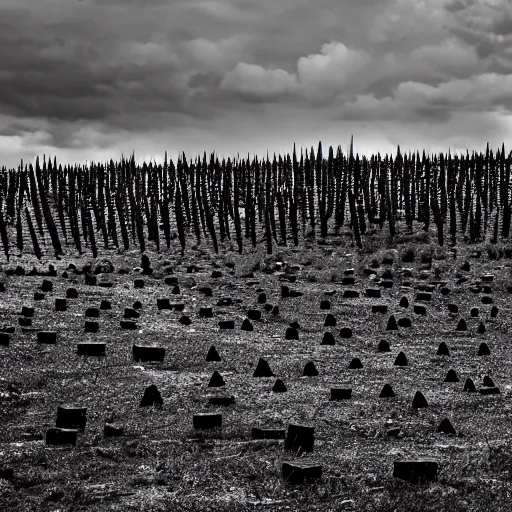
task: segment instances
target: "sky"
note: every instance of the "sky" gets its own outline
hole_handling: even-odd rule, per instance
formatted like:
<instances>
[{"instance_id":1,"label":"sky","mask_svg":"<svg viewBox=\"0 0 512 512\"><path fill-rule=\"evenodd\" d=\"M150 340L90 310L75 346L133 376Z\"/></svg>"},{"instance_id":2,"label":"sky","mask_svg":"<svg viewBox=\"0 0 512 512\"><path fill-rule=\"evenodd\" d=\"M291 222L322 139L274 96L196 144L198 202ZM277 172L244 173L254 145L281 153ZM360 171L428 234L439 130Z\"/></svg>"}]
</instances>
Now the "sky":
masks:
<instances>
[{"instance_id":1,"label":"sky","mask_svg":"<svg viewBox=\"0 0 512 512\"><path fill-rule=\"evenodd\" d=\"M512 146L512 2L506 0L242 0L0 0L0 166L15 167L45 154L63 163L104 162L134 152L137 160L162 162L165 150L174 159L184 151L189 159L213 151L221 158L292 153L294 143L305 151L321 141L325 155L329 145L347 151L352 133L358 154L389 153L416 151L437 152L484 151L487 142L494 148Z\"/></svg>"}]
</instances>

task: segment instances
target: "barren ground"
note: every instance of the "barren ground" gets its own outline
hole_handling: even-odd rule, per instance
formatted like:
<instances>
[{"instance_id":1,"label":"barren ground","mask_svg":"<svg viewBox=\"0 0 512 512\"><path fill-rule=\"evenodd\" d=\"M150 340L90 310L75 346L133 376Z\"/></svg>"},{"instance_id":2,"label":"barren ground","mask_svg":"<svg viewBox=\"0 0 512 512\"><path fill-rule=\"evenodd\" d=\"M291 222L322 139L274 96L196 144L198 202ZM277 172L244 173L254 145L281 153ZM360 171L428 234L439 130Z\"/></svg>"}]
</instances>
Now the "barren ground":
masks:
<instances>
[{"instance_id":1,"label":"barren ground","mask_svg":"<svg viewBox=\"0 0 512 512\"><path fill-rule=\"evenodd\" d=\"M182 258L176 248L162 254L149 253L154 275L139 276L140 254L102 251L97 261L71 255L54 262L58 277L6 275L18 264L45 270L49 267L25 256L3 265L0 279L7 288L0 296L0 324L17 327L8 346L0 346L0 468L14 468L13 479L0 479L0 509L5 510L218 510L310 510L457 511L510 510L512 452L510 448L512 351L509 336L511 322L509 301L510 263L509 259L490 260L484 247L459 246L456 259L448 248L437 248L420 235L396 246L394 265L375 268L378 276L388 268L393 274L394 287L382 290L382 299L368 299L363 295L367 287L379 287L361 270L388 253L384 235L376 234L375 252L360 253L341 238L342 244L321 246L313 241L300 248L277 248L284 264L281 270L274 270L278 257L264 255L264 247L243 256L223 250L219 256L211 255L208 249L188 250ZM284 451L282 441L252 441L252 426L287 427L290 422L315 426L315 451L301 457L323 464L323 479L303 486L288 485L281 477L281 463L297 457ZM45 430L55 425L57 406L70 403L87 407L87 424L75 447L45 446ZM393 461L404 457L436 459L440 466L438 482L427 486L415 486L392 478ZM111 261L115 271L97 277L114 283L112 289L85 285L83 276L69 270L67 279L61 276L71 262L80 269L86 262L99 263L104 259ZM400 288L401 283L426 284L436 279L434 269L451 290L445 297L437 285L425 316L412 312L417 290ZM35 306L33 328L58 331L56 345L38 345L35 331L24 332L17 322L22 306ZM137 363L132 360L132 343L163 345L166 350L165 363ZM198 433L191 425L195 412L222 411L222 429ZM112 310L100 311L98 334L84 334L85 308L99 305L102 299L112 300ZM483 375L490 375L502 394L486 396L461 391L467 376L480 388ZM493 273L492 304L485 305L469 288L486 272ZM106 358L77 356L77 341L106 341ZM124 309L138 300L143 303L137 331L121 330ZM177 322L183 313L156 309L156 299L168 297L171 302L182 302L193 323L187 327ZM144 388L155 383L164 399L163 407L139 408ZM389 333L384 329L390 315L412 318L412 327ZM207 405L207 394L235 394L236 403L226 408ZM420 281L421 256L430 251L447 259L433 259L430 278ZM67 312L55 312L55 297L65 297L67 287L77 287L78 299L69 299ZM125 436L105 439L102 428L106 420L124 424ZM262 309L262 320L253 322L253 333L239 329L249 308ZM275 378L252 378L259 357L267 359ZM351 400L329 401L331 387L352 387ZM266 312L257 301L259 288L267 294L267 302L280 308L278 317ZM438 424L447 415L457 431L456 437L437 433ZM43 279L51 279L54 289L41 301L33 301ZM294 319L300 323L299 341L285 340L285 330ZM416 411L410 406L416 390L422 391L430 406ZM227 386L215 389L206 387L214 369L222 374ZM406 246L416 248L416 261L404 264L398 256ZM177 276L182 294L174 296L163 278L168 275ZM204 360L211 344L216 347L223 361L209 364ZM347 268L355 269L356 285L338 284ZM297 298L280 298L283 283L304 294ZM306 362L313 361L320 376L301 377ZM391 383L397 398L379 399L383 384ZM405 352L409 365L401 368L392 364L400 350ZM335 334L336 346L320 345L325 330ZM213 305L214 318L198 318L198 308ZM281 378L289 390L285 393L271 392L276 378ZM435 353L441 340L446 342L452 355L439 357ZM488 343L492 355L478 358L477 351L481 341ZM390 341L391 353L380 353L375 349L382 338ZM278 275L287 270L298 277L295 283L281 282ZM235 319L235 330L220 331L218 321ZM400 426L404 436L397 438L385 435L389 426ZM343 299L343 289L359 289L361 298ZM460 382L444 383L449 368L456 370ZM337 317L337 327L323 327L327 312ZM230 306L216 306L222 296L242 300ZM388 313L371 313L371 304L388 304ZM468 321L468 332L454 332L461 316ZM361 358L363 369L348 370L352 356ZM343 340L338 333L345 326L353 328L353 337ZM206 297L197 288L210 285L214 297ZM185 272L190 263L203 267L197 274ZM401 296L409 297L409 309L398 307ZM323 298L331 300L331 311L320 310ZM142 276L145 288L134 289L133 280ZM458 304L459 314L449 314L446 304ZM458 272L469 277L466 283L456 284ZM490 319L491 306L499 306L499 316ZM462 262L470 261L470 272L459 271ZM469 310L479 306L479 318L471 318ZM485 335L476 333L480 321L486 325ZM480 259L469 256L477 248L483 249ZM211 278L213 269L222 271L221 278ZM403 268L411 269L412 277L405 277ZM253 270L254 278L240 277Z\"/></svg>"}]
</instances>

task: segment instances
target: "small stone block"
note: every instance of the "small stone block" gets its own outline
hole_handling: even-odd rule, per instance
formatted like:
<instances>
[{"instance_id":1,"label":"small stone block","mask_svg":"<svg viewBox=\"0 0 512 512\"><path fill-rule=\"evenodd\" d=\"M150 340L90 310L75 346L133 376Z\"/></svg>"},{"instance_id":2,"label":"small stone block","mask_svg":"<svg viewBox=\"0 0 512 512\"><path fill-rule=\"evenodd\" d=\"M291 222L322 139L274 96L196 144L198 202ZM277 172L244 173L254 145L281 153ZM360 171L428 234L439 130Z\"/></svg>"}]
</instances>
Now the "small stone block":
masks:
<instances>
[{"instance_id":1,"label":"small stone block","mask_svg":"<svg viewBox=\"0 0 512 512\"><path fill-rule=\"evenodd\" d=\"M112 309L112 305L110 301L108 300L102 300L100 304L100 310L108 310Z\"/></svg>"},{"instance_id":2,"label":"small stone block","mask_svg":"<svg viewBox=\"0 0 512 512\"><path fill-rule=\"evenodd\" d=\"M331 396L330 394L330 399L331 401L342 400L350 399L352 395L352 389L350 388L331 388L330 390Z\"/></svg>"},{"instance_id":3,"label":"small stone block","mask_svg":"<svg viewBox=\"0 0 512 512\"><path fill-rule=\"evenodd\" d=\"M307 481L321 478L322 474L322 466L319 464L309 464L301 462L285 462L282 466L282 477L290 483L293 484L302 484Z\"/></svg>"},{"instance_id":4,"label":"small stone block","mask_svg":"<svg viewBox=\"0 0 512 512\"><path fill-rule=\"evenodd\" d=\"M157 306L158 310L171 309L171 307L170 302L168 298L159 298L161 299L157 299Z\"/></svg>"},{"instance_id":5,"label":"small stone block","mask_svg":"<svg viewBox=\"0 0 512 512\"><path fill-rule=\"evenodd\" d=\"M213 317L213 312L212 307L201 307L199 311L199 316L202 318L209 318Z\"/></svg>"},{"instance_id":6,"label":"small stone block","mask_svg":"<svg viewBox=\"0 0 512 512\"><path fill-rule=\"evenodd\" d=\"M73 299L78 298L78 291L74 288L68 288L66 292L66 298Z\"/></svg>"},{"instance_id":7,"label":"small stone block","mask_svg":"<svg viewBox=\"0 0 512 512\"><path fill-rule=\"evenodd\" d=\"M84 430L86 425L86 419L87 407L65 406L59 406L57 409L56 427L60 428L69 429L77 429Z\"/></svg>"},{"instance_id":8,"label":"small stone block","mask_svg":"<svg viewBox=\"0 0 512 512\"><path fill-rule=\"evenodd\" d=\"M51 428L46 431L46 445L65 445L70 444L75 446L76 444L78 431L77 429Z\"/></svg>"},{"instance_id":9,"label":"small stone block","mask_svg":"<svg viewBox=\"0 0 512 512\"><path fill-rule=\"evenodd\" d=\"M34 308L30 307L23 306L21 311L21 315L27 317L33 317L34 313Z\"/></svg>"},{"instance_id":10,"label":"small stone block","mask_svg":"<svg viewBox=\"0 0 512 512\"><path fill-rule=\"evenodd\" d=\"M285 428L264 428L252 427L252 439L285 439L286 433Z\"/></svg>"},{"instance_id":11,"label":"small stone block","mask_svg":"<svg viewBox=\"0 0 512 512\"><path fill-rule=\"evenodd\" d=\"M65 298L56 298L55 301L55 311L60 312L66 311L67 309L67 302Z\"/></svg>"},{"instance_id":12,"label":"small stone block","mask_svg":"<svg viewBox=\"0 0 512 512\"><path fill-rule=\"evenodd\" d=\"M417 461L411 460L402 460L400 461L394 461L394 466L393 477L405 480L411 483L428 482L437 480L438 463L434 461L421 460Z\"/></svg>"},{"instance_id":13,"label":"small stone block","mask_svg":"<svg viewBox=\"0 0 512 512\"><path fill-rule=\"evenodd\" d=\"M163 362L165 357L165 348L161 347L153 346L145 346L133 344L132 348L132 352L134 361L146 362L153 361L159 362Z\"/></svg>"},{"instance_id":14,"label":"small stone block","mask_svg":"<svg viewBox=\"0 0 512 512\"><path fill-rule=\"evenodd\" d=\"M94 333L98 332L99 328L99 326L98 322L94 321L85 321L84 332L87 333Z\"/></svg>"},{"instance_id":15,"label":"small stone block","mask_svg":"<svg viewBox=\"0 0 512 512\"><path fill-rule=\"evenodd\" d=\"M235 403L235 397L232 395L227 395L225 396L212 396L208 398L208 402L210 405L219 406L227 406L231 405Z\"/></svg>"},{"instance_id":16,"label":"small stone block","mask_svg":"<svg viewBox=\"0 0 512 512\"><path fill-rule=\"evenodd\" d=\"M124 433L124 428L115 424L109 423L105 423L104 426L104 437L118 437L123 435Z\"/></svg>"},{"instance_id":17,"label":"small stone block","mask_svg":"<svg viewBox=\"0 0 512 512\"><path fill-rule=\"evenodd\" d=\"M480 394L483 395L489 395L500 394L500 391L498 387L494 386L495 387L483 387L479 389Z\"/></svg>"},{"instance_id":18,"label":"small stone block","mask_svg":"<svg viewBox=\"0 0 512 512\"><path fill-rule=\"evenodd\" d=\"M81 342L77 344L77 355L94 356L105 356L106 343L102 342Z\"/></svg>"},{"instance_id":19,"label":"small stone block","mask_svg":"<svg viewBox=\"0 0 512 512\"><path fill-rule=\"evenodd\" d=\"M136 330L137 326L136 322L125 320L127 321L120 321L120 326L122 329L129 330Z\"/></svg>"},{"instance_id":20,"label":"small stone block","mask_svg":"<svg viewBox=\"0 0 512 512\"><path fill-rule=\"evenodd\" d=\"M222 415L215 413L198 413L193 416L193 425L194 429L207 429L220 428L222 425Z\"/></svg>"},{"instance_id":21,"label":"small stone block","mask_svg":"<svg viewBox=\"0 0 512 512\"><path fill-rule=\"evenodd\" d=\"M55 344L57 340L57 333L54 331L39 331L37 334L37 339L39 343L51 344Z\"/></svg>"}]
</instances>

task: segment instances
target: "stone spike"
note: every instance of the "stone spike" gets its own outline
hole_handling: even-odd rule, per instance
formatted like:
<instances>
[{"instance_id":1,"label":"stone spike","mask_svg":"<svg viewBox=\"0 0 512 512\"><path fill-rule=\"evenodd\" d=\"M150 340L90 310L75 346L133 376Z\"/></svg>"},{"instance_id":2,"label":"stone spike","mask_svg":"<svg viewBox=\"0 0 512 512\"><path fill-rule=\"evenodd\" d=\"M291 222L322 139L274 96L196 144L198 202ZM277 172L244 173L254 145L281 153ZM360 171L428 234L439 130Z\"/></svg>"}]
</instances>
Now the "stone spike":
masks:
<instances>
[{"instance_id":1,"label":"stone spike","mask_svg":"<svg viewBox=\"0 0 512 512\"><path fill-rule=\"evenodd\" d=\"M416 409L428 407L428 403L426 399L423 394L419 391L417 391L415 395L412 403L412 407Z\"/></svg>"},{"instance_id":2,"label":"stone spike","mask_svg":"<svg viewBox=\"0 0 512 512\"><path fill-rule=\"evenodd\" d=\"M445 342L441 342L436 353L437 356L449 356L450 354L447 344Z\"/></svg>"},{"instance_id":3,"label":"stone spike","mask_svg":"<svg viewBox=\"0 0 512 512\"><path fill-rule=\"evenodd\" d=\"M219 372L215 370L212 375L209 382L208 387L220 387L225 386L225 382L222 376Z\"/></svg>"},{"instance_id":4,"label":"stone spike","mask_svg":"<svg viewBox=\"0 0 512 512\"><path fill-rule=\"evenodd\" d=\"M327 327L332 327L336 326L336 319L333 314L329 313L330 314L327 314L324 322L324 326Z\"/></svg>"},{"instance_id":5,"label":"stone spike","mask_svg":"<svg viewBox=\"0 0 512 512\"><path fill-rule=\"evenodd\" d=\"M359 369L363 368L363 365L360 359L356 357L354 357L351 361L349 365L349 369Z\"/></svg>"},{"instance_id":6,"label":"stone spike","mask_svg":"<svg viewBox=\"0 0 512 512\"><path fill-rule=\"evenodd\" d=\"M467 331L467 325L465 320L463 319L465 318L461 318L458 323L456 329L456 331Z\"/></svg>"},{"instance_id":7,"label":"stone spike","mask_svg":"<svg viewBox=\"0 0 512 512\"><path fill-rule=\"evenodd\" d=\"M389 352L391 351L389 342L387 340L381 339L379 342L377 349L380 352Z\"/></svg>"},{"instance_id":8,"label":"stone spike","mask_svg":"<svg viewBox=\"0 0 512 512\"><path fill-rule=\"evenodd\" d=\"M159 391L154 384L146 388L144 392L143 398L141 399L140 406L141 407L156 405L163 405L163 400Z\"/></svg>"},{"instance_id":9,"label":"stone spike","mask_svg":"<svg viewBox=\"0 0 512 512\"><path fill-rule=\"evenodd\" d=\"M215 347L212 345L210 348L206 357L206 361L209 362L217 361L221 361L221 358L218 353Z\"/></svg>"},{"instance_id":10,"label":"stone spike","mask_svg":"<svg viewBox=\"0 0 512 512\"><path fill-rule=\"evenodd\" d=\"M441 422L438 427L438 432L442 433L455 435L457 433L456 432L452 424L449 419L445 417Z\"/></svg>"},{"instance_id":11,"label":"stone spike","mask_svg":"<svg viewBox=\"0 0 512 512\"><path fill-rule=\"evenodd\" d=\"M241 330L246 331L253 331L253 326L249 319L247 318L246 317L243 321L241 328Z\"/></svg>"},{"instance_id":12,"label":"stone spike","mask_svg":"<svg viewBox=\"0 0 512 512\"><path fill-rule=\"evenodd\" d=\"M447 373L444 382L459 382L459 379L454 369L450 369Z\"/></svg>"},{"instance_id":13,"label":"stone spike","mask_svg":"<svg viewBox=\"0 0 512 512\"><path fill-rule=\"evenodd\" d=\"M468 377L469 378L466 378L463 389L463 391L468 392L476 392L476 387L472 379Z\"/></svg>"},{"instance_id":14,"label":"stone spike","mask_svg":"<svg viewBox=\"0 0 512 512\"><path fill-rule=\"evenodd\" d=\"M391 315L388 320L387 326L386 327L386 331L398 330L398 326L395 318L394 315Z\"/></svg>"},{"instance_id":15,"label":"stone spike","mask_svg":"<svg viewBox=\"0 0 512 512\"><path fill-rule=\"evenodd\" d=\"M274 375L269 366L267 362L267 361L262 358L260 358L258 362L257 366L253 374L253 377L270 377L274 376Z\"/></svg>"},{"instance_id":16,"label":"stone spike","mask_svg":"<svg viewBox=\"0 0 512 512\"><path fill-rule=\"evenodd\" d=\"M275 392L286 392L287 390L287 389L285 385L281 379L277 379L273 386L272 391Z\"/></svg>"},{"instance_id":17,"label":"stone spike","mask_svg":"<svg viewBox=\"0 0 512 512\"><path fill-rule=\"evenodd\" d=\"M322 340L321 345L335 345L335 339L333 334L329 332L325 332Z\"/></svg>"},{"instance_id":18,"label":"stone spike","mask_svg":"<svg viewBox=\"0 0 512 512\"><path fill-rule=\"evenodd\" d=\"M394 391L389 383L386 383L383 387L379 396L381 398L389 398L394 397L396 396Z\"/></svg>"},{"instance_id":19,"label":"stone spike","mask_svg":"<svg viewBox=\"0 0 512 512\"><path fill-rule=\"evenodd\" d=\"M318 376L319 374L313 362L311 361L307 363L306 364L303 371L303 376Z\"/></svg>"},{"instance_id":20,"label":"stone spike","mask_svg":"<svg viewBox=\"0 0 512 512\"><path fill-rule=\"evenodd\" d=\"M486 387L494 387L495 385L491 377L487 375L483 377L483 385Z\"/></svg>"},{"instance_id":21,"label":"stone spike","mask_svg":"<svg viewBox=\"0 0 512 512\"><path fill-rule=\"evenodd\" d=\"M482 342L479 347L478 354L478 356L486 356L490 355L490 350L487 344L488 343Z\"/></svg>"},{"instance_id":22,"label":"stone spike","mask_svg":"<svg viewBox=\"0 0 512 512\"><path fill-rule=\"evenodd\" d=\"M402 350L397 356L394 363L395 366L407 366L408 364L407 358L404 352Z\"/></svg>"}]
</instances>

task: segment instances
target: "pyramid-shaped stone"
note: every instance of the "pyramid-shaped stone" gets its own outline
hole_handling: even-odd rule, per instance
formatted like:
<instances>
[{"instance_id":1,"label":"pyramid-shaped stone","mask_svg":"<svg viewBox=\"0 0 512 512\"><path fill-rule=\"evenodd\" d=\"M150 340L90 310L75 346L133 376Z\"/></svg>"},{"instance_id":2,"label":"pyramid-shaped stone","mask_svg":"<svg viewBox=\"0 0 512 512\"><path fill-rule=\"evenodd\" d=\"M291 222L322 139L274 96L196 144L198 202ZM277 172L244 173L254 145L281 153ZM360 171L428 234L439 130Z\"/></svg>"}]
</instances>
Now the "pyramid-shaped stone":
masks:
<instances>
[{"instance_id":1,"label":"pyramid-shaped stone","mask_svg":"<svg viewBox=\"0 0 512 512\"><path fill-rule=\"evenodd\" d=\"M349 369L359 369L363 368L363 365L360 359L356 357L354 357L349 364Z\"/></svg>"},{"instance_id":2,"label":"pyramid-shaped stone","mask_svg":"<svg viewBox=\"0 0 512 512\"><path fill-rule=\"evenodd\" d=\"M405 296L403 296L400 301L399 306L403 308L408 308L409 304L408 298Z\"/></svg>"},{"instance_id":3,"label":"pyramid-shaped stone","mask_svg":"<svg viewBox=\"0 0 512 512\"><path fill-rule=\"evenodd\" d=\"M206 361L208 362L221 361L221 359L215 347L212 345L210 348L206 357Z\"/></svg>"},{"instance_id":4,"label":"pyramid-shaped stone","mask_svg":"<svg viewBox=\"0 0 512 512\"><path fill-rule=\"evenodd\" d=\"M407 366L408 363L407 358L404 352L402 350L397 356L394 363L395 366Z\"/></svg>"},{"instance_id":5,"label":"pyramid-shaped stone","mask_svg":"<svg viewBox=\"0 0 512 512\"><path fill-rule=\"evenodd\" d=\"M438 432L442 433L455 435L457 433L456 432L452 424L448 418L444 418L441 422L438 427Z\"/></svg>"},{"instance_id":6,"label":"pyramid-shaped stone","mask_svg":"<svg viewBox=\"0 0 512 512\"><path fill-rule=\"evenodd\" d=\"M487 344L488 343L482 342L479 347L478 354L478 356L486 356L490 355L490 350Z\"/></svg>"},{"instance_id":7,"label":"pyramid-shaped stone","mask_svg":"<svg viewBox=\"0 0 512 512\"><path fill-rule=\"evenodd\" d=\"M267 361L262 358L260 358L258 362L257 366L253 374L253 377L270 377L274 376L274 375L269 366L267 362Z\"/></svg>"},{"instance_id":8,"label":"pyramid-shaped stone","mask_svg":"<svg viewBox=\"0 0 512 512\"><path fill-rule=\"evenodd\" d=\"M140 407L143 407L155 405L163 405L163 400L159 391L155 385L151 385L145 389L144 394L142 398L140 403Z\"/></svg>"},{"instance_id":9,"label":"pyramid-shaped stone","mask_svg":"<svg viewBox=\"0 0 512 512\"><path fill-rule=\"evenodd\" d=\"M387 326L386 327L386 331L389 331L398 330L398 327L397 322L394 316L395 315L391 315L388 320Z\"/></svg>"},{"instance_id":10,"label":"pyramid-shaped stone","mask_svg":"<svg viewBox=\"0 0 512 512\"><path fill-rule=\"evenodd\" d=\"M469 378L466 378L463 389L463 391L468 392L476 392L476 387L472 379L468 377Z\"/></svg>"},{"instance_id":11,"label":"pyramid-shaped stone","mask_svg":"<svg viewBox=\"0 0 512 512\"><path fill-rule=\"evenodd\" d=\"M321 345L335 345L335 339L333 334L329 332L325 332L323 338Z\"/></svg>"},{"instance_id":12,"label":"pyramid-shaped stone","mask_svg":"<svg viewBox=\"0 0 512 512\"><path fill-rule=\"evenodd\" d=\"M447 373L444 382L459 382L459 379L454 369L450 369Z\"/></svg>"},{"instance_id":13,"label":"pyramid-shaped stone","mask_svg":"<svg viewBox=\"0 0 512 512\"><path fill-rule=\"evenodd\" d=\"M485 326L486 325L482 322L481 321L477 329L478 334L484 334L486 330Z\"/></svg>"},{"instance_id":14,"label":"pyramid-shaped stone","mask_svg":"<svg viewBox=\"0 0 512 512\"><path fill-rule=\"evenodd\" d=\"M466 321L462 318L461 318L458 323L456 329L456 331L467 331L467 326Z\"/></svg>"},{"instance_id":15,"label":"pyramid-shaped stone","mask_svg":"<svg viewBox=\"0 0 512 512\"><path fill-rule=\"evenodd\" d=\"M390 384L388 383L386 383L383 387L379 396L381 398L391 398L396 396Z\"/></svg>"},{"instance_id":16,"label":"pyramid-shaped stone","mask_svg":"<svg viewBox=\"0 0 512 512\"><path fill-rule=\"evenodd\" d=\"M311 361L307 363L306 364L303 371L303 376L318 376L319 374L313 362Z\"/></svg>"},{"instance_id":17,"label":"pyramid-shaped stone","mask_svg":"<svg viewBox=\"0 0 512 512\"><path fill-rule=\"evenodd\" d=\"M281 379L277 379L273 386L272 391L275 392L286 392L287 390L287 389L285 385Z\"/></svg>"},{"instance_id":18,"label":"pyramid-shaped stone","mask_svg":"<svg viewBox=\"0 0 512 512\"><path fill-rule=\"evenodd\" d=\"M209 382L208 387L220 387L225 386L225 382L222 376L218 371L214 371L211 377Z\"/></svg>"},{"instance_id":19,"label":"pyramid-shaped stone","mask_svg":"<svg viewBox=\"0 0 512 512\"><path fill-rule=\"evenodd\" d=\"M492 306L490 314L491 318L496 318L498 314L499 310L497 306Z\"/></svg>"},{"instance_id":20,"label":"pyramid-shaped stone","mask_svg":"<svg viewBox=\"0 0 512 512\"><path fill-rule=\"evenodd\" d=\"M332 327L336 326L336 319L333 314L329 313L330 314L327 314L324 322L324 326L327 327Z\"/></svg>"},{"instance_id":21,"label":"pyramid-shaped stone","mask_svg":"<svg viewBox=\"0 0 512 512\"><path fill-rule=\"evenodd\" d=\"M428 407L428 403L426 399L423 394L419 391L417 391L415 395L412 403L412 407L416 409Z\"/></svg>"},{"instance_id":22,"label":"pyramid-shaped stone","mask_svg":"<svg viewBox=\"0 0 512 512\"><path fill-rule=\"evenodd\" d=\"M436 353L437 356L449 356L450 354L447 344L444 341L440 343L438 349Z\"/></svg>"},{"instance_id":23,"label":"pyramid-shaped stone","mask_svg":"<svg viewBox=\"0 0 512 512\"><path fill-rule=\"evenodd\" d=\"M484 376L483 381L483 386L488 387L495 387L495 385L491 377L489 376Z\"/></svg>"},{"instance_id":24,"label":"pyramid-shaped stone","mask_svg":"<svg viewBox=\"0 0 512 512\"><path fill-rule=\"evenodd\" d=\"M253 331L254 329L252 324L248 318L246 318L242 323L241 330L246 331Z\"/></svg>"},{"instance_id":25,"label":"pyramid-shaped stone","mask_svg":"<svg viewBox=\"0 0 512 512\"><path fill-rule=\"evenodd\" d=\"M377 349L380 352L389 352L391 351L389 342L387 340L381 339L379 342Z\"/></svg>"}]
</instances>

